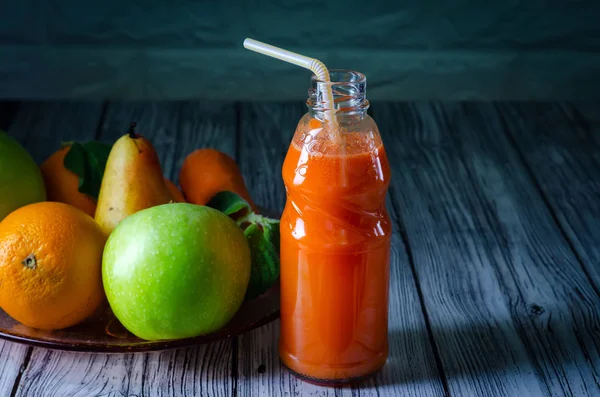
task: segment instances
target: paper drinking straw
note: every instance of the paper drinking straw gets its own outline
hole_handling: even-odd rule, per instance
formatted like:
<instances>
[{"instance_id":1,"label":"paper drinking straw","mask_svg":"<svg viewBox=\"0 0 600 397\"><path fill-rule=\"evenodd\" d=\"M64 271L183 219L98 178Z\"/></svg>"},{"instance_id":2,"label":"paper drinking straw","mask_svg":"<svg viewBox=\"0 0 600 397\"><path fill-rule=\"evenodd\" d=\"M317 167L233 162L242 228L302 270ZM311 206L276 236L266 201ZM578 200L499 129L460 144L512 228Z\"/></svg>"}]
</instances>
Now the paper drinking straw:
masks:
<instances>
[{"instance_id":1,"label":"paper drinking straw","mask_svg":"<svg viewBox=\"0 0 600 397\"><path fill-rule=\"evenodd\" d=\"M330 82L330 77L328 69L321 61L270 45L250 38L246 38L243 43L245 48L295 65L311 70L316 76L319 81ZM337 125L337 121L335 115L335 108L332 89L330 84L321 84L317 87L325 86L324 97L325 106L328 110L325 112L325 116L332 125Z\"/></svg>"}]
</instances>

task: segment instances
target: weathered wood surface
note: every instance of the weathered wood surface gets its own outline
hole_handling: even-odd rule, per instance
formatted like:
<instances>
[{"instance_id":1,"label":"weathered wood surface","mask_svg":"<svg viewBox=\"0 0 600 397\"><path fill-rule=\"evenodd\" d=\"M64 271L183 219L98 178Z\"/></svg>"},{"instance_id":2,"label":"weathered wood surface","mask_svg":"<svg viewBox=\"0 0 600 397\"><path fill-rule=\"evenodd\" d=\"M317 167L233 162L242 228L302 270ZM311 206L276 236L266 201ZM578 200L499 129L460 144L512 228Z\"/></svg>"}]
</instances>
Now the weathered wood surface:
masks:
<instances>
[{"instance_id":1,"label":"weathered wood surface","mask_svg":"<svg viewBox=\"0 0 600 397\"><path fill-rule=\"evenodd\" d=\"M390 358L382 373L359 387L328 389L300 382L281 366L277 356L278 321L239 337L211 345L158 353L117 355L68 353L0 342L0 396L229 396L329 395L486 396L592 396L600 394L600 314L598 236L600 177L600 129L592 104L583 111L569 104L374 103L372 108L394 169L388 204L394 225L390 294ZM137 121L139 132L150 137L159 152L165 175L175 181L184 156L198 147L215 147L236 157L252 195L259 204L281 210L286 199L279 171L296 124L306 108L301 104L173 102L113 103L33 103L20 104L14 118L0 111L0 119L40 162L56 149L61 141L96 139L111 142L123 133L131 121Z\"/></svg>"},{"instance_id":2,"label":"weathered wood surface","mask_svg":"<svg viewBox=\"0 0 600 397\"><path fill-rule=\"evenodd\" d=\"M393 196L401 214L428 312L451 394L466 395L562 395L591 396L600 392L598 378L598 330L600 299L538 193L532 180L515 152L509 145L498 115L488 105L430 104L380 106L375 114L378 120L394 118L401 130L388 135L388 145L397 171L393 186Z\"/></svg>"},{"instance_id":3,"label":"weathered wood surface","mask_svg":"<svg viewBox=\"0 0 600 397\"><path fill-rule=\"evenodd\" d=\"M477 194L447 130L433 107L398 104L374 106L375 118L380 122L385 145L389 153L394 171L391 194L403 222L404 236L423 296L438 354L442 363L451 395L502 395L513 396L526 391L534 395L542 395L533 367L527 357L527 347L520 339L508 307L504 304L505 292L499 281L494 267L492 254L480 236L494 233L478 219L481 214L480 208L474 207Z\"/></svg>"},{"instance_id":4,"label":"weathered wood surface","mask_svg":"<svg viewBox=\"0 0 600 397\"><path fill-rule=\"evenodd\" d=\"M482 208L494 233L489 243L503 256L497 267L501 282L507 288L512 316L533 359L541 378L554 395L596 396L600 393L600 368L598 339L600 341L600 297L587 276L581 263L555 221L539 192L534 181L509 143L499 116L490 105L465 104L448 110L453 126L450 130L458 142L459 152L470 171L473 182L479 185L482 196Z\"/></svg>"},{"instance_id":5,"label":"weathered wood surface","mask_svg":"<svg viewBox=\"0 0 600 397\"><path fill-rule=\"evenodd\" d=\"M543 106L532 103L518 106L507 104L498 105L497 110L512 140L518 148L527 167L536 180L538 188L580 259L584 268L592 280L596 291L600 291L600 177L600 103L579 107L562 104L554 104ZM595 109L595 114L585 115L587 109ZM533 113L536 117L523 117Z\"/></svg>"}]
</instances>

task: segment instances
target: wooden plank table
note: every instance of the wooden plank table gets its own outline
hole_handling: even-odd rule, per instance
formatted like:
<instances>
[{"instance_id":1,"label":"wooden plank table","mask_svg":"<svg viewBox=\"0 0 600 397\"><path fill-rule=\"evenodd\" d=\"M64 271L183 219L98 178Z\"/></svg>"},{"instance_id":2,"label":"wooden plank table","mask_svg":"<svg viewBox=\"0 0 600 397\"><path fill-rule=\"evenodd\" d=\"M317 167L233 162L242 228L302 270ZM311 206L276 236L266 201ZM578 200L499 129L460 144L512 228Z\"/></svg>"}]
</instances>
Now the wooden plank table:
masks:
<instances>
[{"instance_id":1,"label":"wooden plank table","mask_svg":"<svg viewBox=\"0 0 600 397\"><path fill-rule=\"evenodd\" d=\"M277 352L278 321L230 340L194 348L146 354L83 354L48 350L0 341L0 396L283 396L290 395L341 396L600 396L600 116L600 103L373 103L371 111L380 128L392 165L393 178L387 202L394 225L390 293L390 358L381 373L357 387L323 388L304 383L290 375L279 363ZM306 108L300 103L165 102L141 103L26 102L0 104L0 125L25 145L39 163L52 153L61 141L99 139L111 143L134 120L140 132L150 138L159 152L165 175L176 181L184 156L198 147L214 147L236 157L256 203L281 211L286 198L279 171L296 124Z\"/></svg>"}]
</instances>

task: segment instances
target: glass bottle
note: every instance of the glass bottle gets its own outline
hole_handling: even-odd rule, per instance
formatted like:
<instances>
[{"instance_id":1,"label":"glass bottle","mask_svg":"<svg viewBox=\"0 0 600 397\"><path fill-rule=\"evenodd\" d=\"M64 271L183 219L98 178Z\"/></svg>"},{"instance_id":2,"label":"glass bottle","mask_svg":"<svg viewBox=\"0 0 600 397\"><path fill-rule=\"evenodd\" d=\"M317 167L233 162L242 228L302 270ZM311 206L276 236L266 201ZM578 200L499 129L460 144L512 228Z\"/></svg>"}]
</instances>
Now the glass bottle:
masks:
<instances>
[{"instance_id":1,"label":"glass bottle","mask_svg":"<svg viewBox=\"0 0 600 397\"><path fill-rule=\"evenodd\" d=\"M390 181L390 167L376 123L367 113L369 102L366 98L366 77L355 71L331 70L331 82L318 81L313 75L307 103L308 111L299 122L282 168L282 174L287 194L287 201L280 223L281 245L281 309L279 351L282 362L297 375L319 383L342 383L364 377L378 371L384 364L388 355L388 309L391 224L385 203L385 197ZM326 84L331 86L334 94L336 123L329 122L325 115L326 109L322 93Z\"/></svg>"}]
</instances>

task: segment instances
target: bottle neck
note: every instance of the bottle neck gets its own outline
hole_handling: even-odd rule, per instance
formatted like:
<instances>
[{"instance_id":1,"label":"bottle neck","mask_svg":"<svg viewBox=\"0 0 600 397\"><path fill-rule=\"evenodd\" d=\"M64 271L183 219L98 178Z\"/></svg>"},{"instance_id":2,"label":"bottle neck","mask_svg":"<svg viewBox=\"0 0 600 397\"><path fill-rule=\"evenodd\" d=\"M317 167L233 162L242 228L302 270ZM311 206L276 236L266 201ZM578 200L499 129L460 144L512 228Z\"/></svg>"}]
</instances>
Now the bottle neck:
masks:
<instances>
[{"instance_id":1,"label":"bottle neck","mask_svg":"<svg viewBox=\"0 0 600 397\"><path fill-rule=\"evenodd\" d=\"M366 77L359 72L343 70L330 70L330 82L320 81L313 75L311 79L311 86L308 92L309 96L306 102L308 107L310 116L322 121L326 119L325 112L331 110L331 104L326 103L326 90L330 87L333 93L334 105L333 109L338 122L345 123L362 120L366 116L369 102L366 98Z\"/></svg>"}]
</instances>

